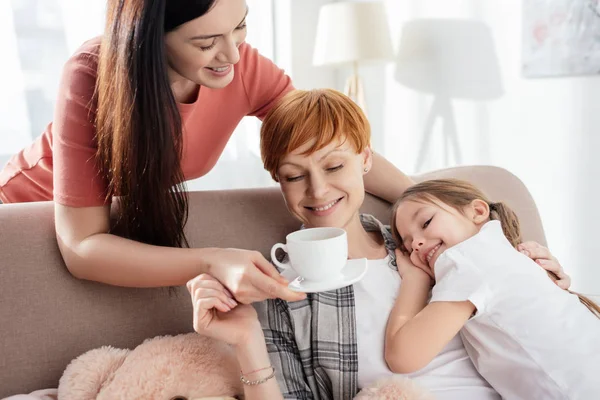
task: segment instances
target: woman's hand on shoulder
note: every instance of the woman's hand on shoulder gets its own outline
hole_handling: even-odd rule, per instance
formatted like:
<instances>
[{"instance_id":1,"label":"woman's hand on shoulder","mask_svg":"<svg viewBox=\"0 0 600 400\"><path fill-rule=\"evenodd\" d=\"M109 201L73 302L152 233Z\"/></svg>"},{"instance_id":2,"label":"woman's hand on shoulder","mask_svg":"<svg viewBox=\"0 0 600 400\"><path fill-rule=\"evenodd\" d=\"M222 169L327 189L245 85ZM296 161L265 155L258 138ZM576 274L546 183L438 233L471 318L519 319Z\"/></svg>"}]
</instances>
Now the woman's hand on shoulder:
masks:
<instances>
[{"instance_id":1,"label":"woman's hand on shoulder","mask_svg":"<svg viewBox=\"0 0 600 400\"><path fill-rule=\"evenodd\" d=\"M396 258L396 264L398 268L398 272L403 280L410 279L427 279L432 285L434 281L434 276L430 270L425 270L417 266L410 260L409 256L405 254L398 249L395 250Z\"/></svg>"},{"instance_id":2,"label":"woman's hand on shoulder","mask_svg":"<svg viewBox=\"0 0 600 400\"><path fill-rule=\"evenodd\" d=\"M548 248L545 247L534 241L530 241L519 244L516 249L532 259L545 270L554 274L557 278L554 282L563 289L568 289L571 284L571 277L566 274L559 261L551 253Z\"/></svg>"},{"instance_id":3,"label":"woman's hand on shoulder","mask_svg":"<svg viewBox=\"0 0 600 400\"><path fill-rule=\"evenodd\" d=\"M202 274L187 282L186 286L191 296L193 307L193 327L197 333L221 340L235 346L245 343L255 334L262 330L255 309L250 305L237 303L229 292L218 280L207 274Z\"/></svg>"},{"instance_id":4,"label":"woman's hand on shoulder","mask_svg":"<svg viewBox=\"0 0 600 400\"><path fill-rule=\"evenodd\" d=\"M238 249L223 249L217 248L209 250L204 259L208 266L208 273L224 285L239 303L247 304L272 298L280 298L287 301L298 301L306 298L305 294L292 291L287 287L288 283L270 262L266 260L260 252Z\"/></svg>"}]
</instances>

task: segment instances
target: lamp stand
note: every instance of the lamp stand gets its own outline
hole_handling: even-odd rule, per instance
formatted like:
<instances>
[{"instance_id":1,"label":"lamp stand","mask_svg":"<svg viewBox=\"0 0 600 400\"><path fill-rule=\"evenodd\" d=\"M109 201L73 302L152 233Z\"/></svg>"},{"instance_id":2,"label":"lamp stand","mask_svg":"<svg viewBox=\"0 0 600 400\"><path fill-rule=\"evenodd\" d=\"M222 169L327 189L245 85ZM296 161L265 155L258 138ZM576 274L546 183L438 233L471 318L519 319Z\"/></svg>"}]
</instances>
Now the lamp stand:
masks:
<instances>
[{"instance_id":1,"label":"lamp stand","mask_svg":"<svg viewBox=\"0 0 600 400\"><path fill-rule=\"evenodd\" d=\"M415 167L415 172L420 172L427 152L436 118L439 117L443 119L443 131L442 131L444 143L444 165L449 166L449 158L450 148L452 148L454 155L454 161L459 165L462 160L460 148L457 135L456 122L455 123L454 113L450 98L447 96L437 96L434 100L425 124L419 152Z\"/></svg>"},{"instance_id":2,"label":"lamp stand","mask_svg":"<svg viewBox=\"0 0 600 400\"><path fill-rule=\"evenodd\" d=\"M353 64L353 73L347 80L345 86L344 93L354 101L363 111L367 116L367 111L365 98L363 85L360 77L358 73L358 62L354 61Z\"/></svg>"}]
</instances>

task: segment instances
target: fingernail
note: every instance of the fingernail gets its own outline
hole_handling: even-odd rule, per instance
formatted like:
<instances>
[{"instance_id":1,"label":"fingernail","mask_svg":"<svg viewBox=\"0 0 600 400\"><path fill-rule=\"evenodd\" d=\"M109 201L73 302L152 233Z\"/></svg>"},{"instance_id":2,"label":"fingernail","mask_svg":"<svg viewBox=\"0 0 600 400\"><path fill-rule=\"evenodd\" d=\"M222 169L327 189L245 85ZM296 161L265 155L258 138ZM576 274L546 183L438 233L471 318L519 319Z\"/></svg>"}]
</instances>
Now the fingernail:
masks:
<instances>
[{"instance_id":1,"label":"fingernail","mask_svg":"<svg viewBox=\"0 0 600 400\"><path fill-rule=\"evenodd\" d=\"M231 299L229 299L229 303L232 307L236 307L238 304L235 300Z\"/></svg>"},{"instance_id":2,"label":"fingernail","mask_svg":"<svg viewBox=\"0 0 600 400\"><path fill-rule=\"evenodd\" d=\"M531 255L530 254L529 251L528 251L524 249L523 249L519 251L521 252L521 253L527 256Z\"/></svg>"}]
</instances>

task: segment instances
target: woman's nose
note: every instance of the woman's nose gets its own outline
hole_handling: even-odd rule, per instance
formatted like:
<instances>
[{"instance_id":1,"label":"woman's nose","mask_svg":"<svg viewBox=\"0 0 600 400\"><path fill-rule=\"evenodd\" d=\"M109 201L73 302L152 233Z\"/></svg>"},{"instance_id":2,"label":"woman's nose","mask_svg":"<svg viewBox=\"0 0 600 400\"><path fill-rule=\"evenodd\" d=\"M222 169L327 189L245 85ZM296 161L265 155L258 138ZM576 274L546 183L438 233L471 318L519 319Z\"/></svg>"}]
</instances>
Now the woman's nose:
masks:
<instances>
[{"instance_id":1,"label":"woman's nose","mask_svg":"<svg viewBox=\"0 0 600 400\"><path fill-rule=\"evenodd\" d=\"M325 198L328 191L328 185L325 178L319 174L314 174L310 176L309 182L309 186L308 190L311 197L317 199L321 199Z\"/></svg>"},{"instance_id":2,"label":"woman's nose","mask_svg":"<svg viewBox=\"0 0 600 400\"><path fill-rule=\"evenodd\" d=\"M229 36L224 36L224 47L220 53L218 57L222 62L226 62L232 64L236 64L240 60L239 47L240 44L236 38L232 35L227 35Z\"/></svg>"}]
</instances>

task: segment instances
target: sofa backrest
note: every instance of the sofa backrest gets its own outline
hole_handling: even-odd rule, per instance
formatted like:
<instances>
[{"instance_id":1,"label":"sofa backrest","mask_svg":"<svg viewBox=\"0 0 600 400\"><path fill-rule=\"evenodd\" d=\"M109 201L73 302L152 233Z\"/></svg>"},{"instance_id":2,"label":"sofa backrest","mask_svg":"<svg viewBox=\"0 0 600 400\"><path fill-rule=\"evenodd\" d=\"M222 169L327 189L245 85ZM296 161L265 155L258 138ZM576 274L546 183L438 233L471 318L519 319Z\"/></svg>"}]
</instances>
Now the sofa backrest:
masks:
<instances>
[{"instance_id":1,"label":"sofa backrest","mask_svg":"<svg viewBox=\"0 0 600 400\"><path fill-rule=\"evenodd\" d=\"M104 345L133 348L145 339L159 335L187 332L192 330L191 304L186 288L164 289L130 289L77 280L70 275L63 262L56 243L53 221L53 204L49 202L0 205L0 398L11 394L28 392L42 388L56 387L64 369L71 360L86 351ZM267 258L271 245L284 239L286 234L298 228L298 223L288 213L278 188L192 192L189 199L190 209L186 230L191 247L232 247L260 250ZM444 177L465 179L479 186L493 199L507 201L521 218L524 239L546 243L537 209L528 191L515 176L500 168L479 166L447 169L415 177L419 180ZM388 223L390 214L390 204L368 195L362 210Z\"/></svg>"}]
</instances>

